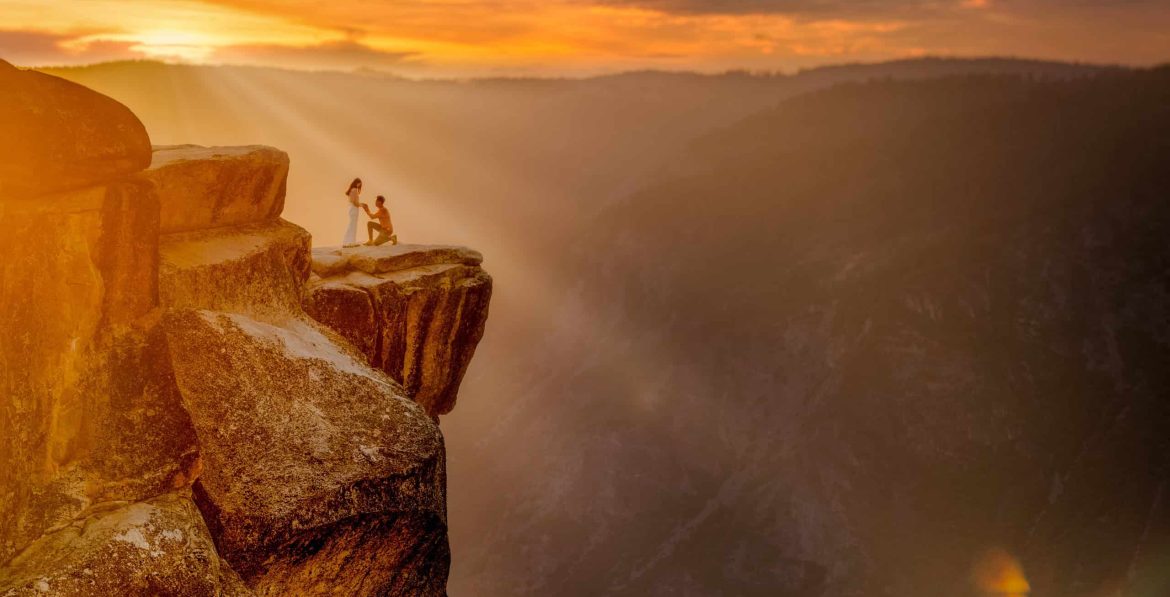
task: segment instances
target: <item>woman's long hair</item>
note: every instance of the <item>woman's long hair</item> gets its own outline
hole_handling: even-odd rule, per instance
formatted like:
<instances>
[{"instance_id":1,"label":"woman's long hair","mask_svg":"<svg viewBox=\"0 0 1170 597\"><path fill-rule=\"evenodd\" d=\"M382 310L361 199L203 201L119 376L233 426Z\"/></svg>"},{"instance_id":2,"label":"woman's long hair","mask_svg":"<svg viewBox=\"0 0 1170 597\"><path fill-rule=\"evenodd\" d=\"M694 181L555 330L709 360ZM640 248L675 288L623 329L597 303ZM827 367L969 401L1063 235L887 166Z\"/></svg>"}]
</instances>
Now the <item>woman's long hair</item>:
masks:
<instances>
[{"instance_id":1,"label":"woman's long hair","mask_svg":"<svg viewBox=\"0 0 1170 597\"><path fill-rule=\"evenodd\" d=\"M347 197L351 191L356 187L360 187L362 184L361 178L355 178L350 184L346 192L345 193Z\"/></svg>"}]
</instances>

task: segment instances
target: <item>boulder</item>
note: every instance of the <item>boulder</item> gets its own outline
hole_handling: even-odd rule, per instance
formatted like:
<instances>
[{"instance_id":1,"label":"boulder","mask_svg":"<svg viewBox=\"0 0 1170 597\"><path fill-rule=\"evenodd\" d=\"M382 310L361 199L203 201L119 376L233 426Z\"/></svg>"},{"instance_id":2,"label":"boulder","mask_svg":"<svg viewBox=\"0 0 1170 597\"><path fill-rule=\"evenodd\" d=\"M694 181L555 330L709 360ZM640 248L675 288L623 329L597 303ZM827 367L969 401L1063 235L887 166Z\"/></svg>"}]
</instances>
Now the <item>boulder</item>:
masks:
<instances>
[{"instance_id":1,"label":"boulder","mask_svg":"<svg viewBox=\"0 0 1170 597\"><path fill-rule=\"evenodd\" d=\"M147 501L135 503L118 502L96 505L79 518L42 536L0 570L0 597L13 597L46 595L88 597L95 595L201 597L245 597L252 594L230 568L220 560L206 525L187 492L165 494Z\"/></svg>"},{"instance_id":2,"label":"boulder","mask_svg":"<svg viewBox=\"0 0 1170 597\"><path fill-rule=\"evenodd\" d=\"M155 147L150 167L143 175L154 183L161 203L161 229L163 233L181 232L275 220L283 210L290 159L285 152L267 146L211 147L180 145Z\"/></svg>"},{"instance_id":3,"label":"boulder","mask_svg":"<svg viewBox=\"0 0 1170 597\"><path fill-rule=\"evenodd\" d=\"M49 529L69 521L93 503L112 500L137 501L190 484L197 461L194 431L180 403L158 314L157 204L147 183L128 181L34 199L21 199L0 203L0 255L0 342L0 446L0 563ZM48 221L53 225L52 235L45 232Z\"/></svg>"},{"instance_id":4,"label":"boulder","mask_svg":"<svg viewBox=\"0 0 1170 597\"><path fill-rule=\"evenodd\" d=\"M477 252L453 247L383 246L352 251L324 250L314 251L314 267L319 277L311 281L305 293L305 309L311 316L338 332L368 357L370 363L403 385L408 394L434 417L448 413L454 408L460 384L485 328L493 281L478 265L483 259ZM336 257L346 258L346 269L335 265ZM401 269L391 269L395 264L406 266ZM375 325L368 324L372 313Z\"/></svg>"},{"instance_id":5,"label":"boulder","mask_svg":"<svg viewBox=\"0 0 1170 597\"><path fill-rule=\"evenodd\" d=\"M288 314L301 312L301 290L310 273L309 246L312 239L306 230L282 220L269 223L166 235L161 240L160 292L162 303L170 309L192 308L222 310L282 317Z\"/></svg>"},{"instance_id":6,"label":"boulder","mask_svg":"<svg viewBox=\"0 0 1170 597\"><path fill-rule=\"evenodd\" d=\"M198 502L216 537L220 552L259 594L443 595L449 561L446 533L444 453L440 432L421 407L401 396L397 384L365 364L362 357L312 320L291 318L277 325L234 313L182 310L169 314L166 326L179 387L197 430L206 470L196 487Z\"/></svg>"},{"instance_id":7,"label":"boulder","mask_svg":"<svg viewBox=\"0 0 1170 597\"><path fill-rule=\"evenodd\" d=\"M151 146L145 127L128 108L113 99L74 83L46 74L18 69L0 59L0 131L4 131L4 142L0 144L0 200L36 197L111 181L146 168L151 161Z\"/></svg>"}]
</instances>

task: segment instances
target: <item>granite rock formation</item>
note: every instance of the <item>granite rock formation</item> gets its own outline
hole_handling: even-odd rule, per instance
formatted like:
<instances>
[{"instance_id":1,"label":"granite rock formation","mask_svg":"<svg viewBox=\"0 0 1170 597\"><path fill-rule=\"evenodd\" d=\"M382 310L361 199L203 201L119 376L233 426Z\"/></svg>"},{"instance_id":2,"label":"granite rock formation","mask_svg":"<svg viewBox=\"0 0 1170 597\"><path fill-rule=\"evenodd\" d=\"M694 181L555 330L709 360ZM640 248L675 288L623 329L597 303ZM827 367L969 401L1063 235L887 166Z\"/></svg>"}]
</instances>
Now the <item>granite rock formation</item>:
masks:
<instances>
[{"instance_id":1,"label":"granite rock formation","mask_svg":"<svg viewBox=\"0 0 1170 597\"><path fill-rule=\"evenodd\" d=\"M125 123L108 129L113 116L134 116L104 97L64 83L46 82L41 75L19 71L3 74L4 79L29 80L14 87L21 91L3 95L0 111L7 114L29 102L58 107L55 121L39 121L39 135L62 139L53 147L30 144L18 164L51 180L90 183L87 187L43 194L9 192L24 184L28 169L9 177L11 162L5 155L0 202L0 306L0 397L0 561L6 560L50 528L67 523L92 505L112 500L138 501L187 484L197 451L193 429L180 406L170 372L170 359L158 318L158 205L149 184L126 175L127 163L145 164L148 160L95 157L128 155L115 148L150 147L141 124ZM107 136L91 138L73 136L89 120ZM56 176L54 170L74 163L85 164L78 173ZM47 171L36 170L38 164L54 163Z\"/></svg>"},{"instance_id":2,"label":"granite rock formation","mask_svg":"<svg viewBox=\"0 0 1170 597\"><path fill-rule=\"evenodd\" d=\"M304 312L301 301L311 273L310 236L282 219L288 156L273 148L158 147L150 170L149 138L133 114L112 100L77 86L0 63L0 85L13 92L0 97L0 120L25 111L37 101L57 108L28 129L58 141L27 146L21 156L0 155L0 305L0 595L54 594L59 595L444 595L450 555L447 542L444 444L434 418L394 379L368 364L368 356ZM475 346L447 346L453 355L433 355L435 362L465 363ZM404 263L427 262L430 258L406 251L396 257ZM478 342L483 320L473 333L452 340ZM428 314L413 323L434 328ZM366 336L383 333L372 321ZM53 185L28 185L44 177Z\"/></svg>"},{"instance_id":3,"label":"granite rock formation","mask_svg":"<svg viewBox=\"0 0 1170 597\"><path fill-rule=\"evenodd\" d=\"M404 386L408 394L435 418L454 409L458 389L475 349L484 331L493 282L480 266L483 258L478 252L461 247L403 245L384 245L354 249L328 248L313 250L313 274L306 293L305 306L308 313L343 336L365 355L371 365L382 370Z\"/></svg>"},{"instance_id":4,"label":"granite rock formation","mask_svg":"<svg viewBox=\"0 0 1170 597\"><path fill-rule=\"evenodd\" d=\"M5 142L0 145L0 196L36 196L58 191L82 188L107 181L114 177L137 172L151 162L151 146L143 124L130 110L113 99L97 94L78 84L38 72L21 70L0 59L0 130L4 131Z\"/></svg>"},{"instance_id":5,"label":"granite rock formation","mask_svg":"<svg viewBox=\"0 0 1170 597\"><path fill-rule=\"evenodd\" d=\"M161 231L165 233L195 230L265 221L275 219L283 211L289 162L287 154L274 148L262 146L230 147L204 147L191 145L156 147L149 169L143 175L153 182L161 204Z\"/></svg>"},{"instance_id":6,"label":"granite rock formation","mask_svg":"<svg viewBox=\"0 0 1170 597\"><path fill-rule=\"evenodd\" d=\"M196 427L206 468L196 488L198 501L215 535L222 554L258 593L442 595L449 557L446 538L445 485L442 439L434 422L392 381L329 330L305 315L300 306L302 289L309 275L309 237L302 229L286 222L273 222L166 235L161 242L161 296L169 311L165 325L183 402Z\"/></svg>"}]
</instances>

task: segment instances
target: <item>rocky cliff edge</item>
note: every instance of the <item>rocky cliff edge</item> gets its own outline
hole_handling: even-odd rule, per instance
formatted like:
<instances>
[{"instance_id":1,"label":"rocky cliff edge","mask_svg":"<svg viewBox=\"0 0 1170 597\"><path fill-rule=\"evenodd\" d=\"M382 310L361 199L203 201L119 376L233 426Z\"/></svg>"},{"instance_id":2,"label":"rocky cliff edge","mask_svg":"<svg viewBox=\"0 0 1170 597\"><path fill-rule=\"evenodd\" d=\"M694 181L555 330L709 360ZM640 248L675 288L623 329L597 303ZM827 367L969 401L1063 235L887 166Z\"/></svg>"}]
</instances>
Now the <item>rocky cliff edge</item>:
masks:
<instances>
[{"instance_id":1,"label":"rocky cliff edge","mask_svg":"<svg viewBox=\"0 0 1170 597\"><path fill-rule=\"evenodd\" d=\"M282 219L289 157L272 147L152 147L140 121L119 103L84 88L0 62L0 126L20 128L42 140L0 157L0 364L0 595L444 595L450 556L447 542L444 444L436 419L454 406L457 389L484 328L492 285L474 250L440 247L405 246L312 252L308 232Z\"/></svg>"}]
</instances>

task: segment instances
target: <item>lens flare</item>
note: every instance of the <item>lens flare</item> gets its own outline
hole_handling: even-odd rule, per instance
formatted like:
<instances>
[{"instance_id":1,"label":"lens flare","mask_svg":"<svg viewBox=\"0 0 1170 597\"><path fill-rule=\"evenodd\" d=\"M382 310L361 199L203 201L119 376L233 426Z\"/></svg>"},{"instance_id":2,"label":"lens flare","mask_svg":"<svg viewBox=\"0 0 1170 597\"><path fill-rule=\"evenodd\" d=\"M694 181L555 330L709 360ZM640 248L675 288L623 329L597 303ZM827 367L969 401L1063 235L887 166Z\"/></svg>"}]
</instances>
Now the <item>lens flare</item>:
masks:
<instances>
[{"instance_id":1,"label":"lens flare","mask_svg":"<svg viewBox=\"0 0 1170 597\"><path fill-rule=\"evenodd\" d=\"M975 586L985 597L1027 597L1030 592L1030 586L1024 574L1022 566L1017 559L1007 552L1001 549L995 549L987 552L975 563L972 576Z\"/></svg>"}]
</instances>

